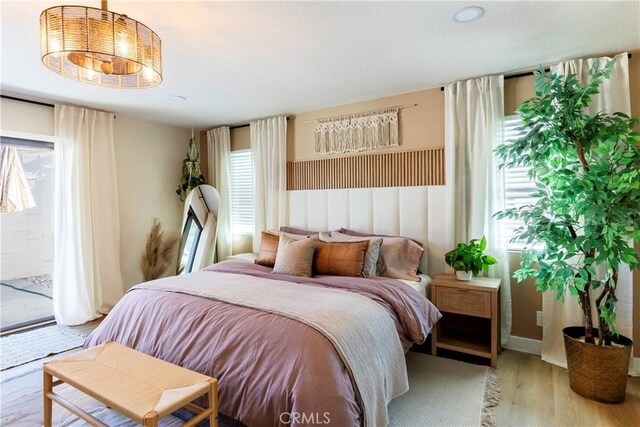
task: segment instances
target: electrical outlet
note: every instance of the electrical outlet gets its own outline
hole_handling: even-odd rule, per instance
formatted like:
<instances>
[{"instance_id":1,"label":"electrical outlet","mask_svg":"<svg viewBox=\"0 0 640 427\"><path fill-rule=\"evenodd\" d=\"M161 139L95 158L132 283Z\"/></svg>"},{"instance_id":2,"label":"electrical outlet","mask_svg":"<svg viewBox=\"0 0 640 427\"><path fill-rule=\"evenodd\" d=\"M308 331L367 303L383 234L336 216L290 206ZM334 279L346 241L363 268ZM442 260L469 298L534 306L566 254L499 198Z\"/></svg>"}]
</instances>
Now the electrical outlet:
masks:
<instances>
[{"instance_id":1,"label":"electrical outlet","mask_svg":"<svg viewBox=\"0 0 640 427\"><path fill-rule=\"evenodd\" d=\"M536 322L537 326L542 327L543 325L543 312L541 311L537 311L536 314Z\"/></svg>"}]
</instances>

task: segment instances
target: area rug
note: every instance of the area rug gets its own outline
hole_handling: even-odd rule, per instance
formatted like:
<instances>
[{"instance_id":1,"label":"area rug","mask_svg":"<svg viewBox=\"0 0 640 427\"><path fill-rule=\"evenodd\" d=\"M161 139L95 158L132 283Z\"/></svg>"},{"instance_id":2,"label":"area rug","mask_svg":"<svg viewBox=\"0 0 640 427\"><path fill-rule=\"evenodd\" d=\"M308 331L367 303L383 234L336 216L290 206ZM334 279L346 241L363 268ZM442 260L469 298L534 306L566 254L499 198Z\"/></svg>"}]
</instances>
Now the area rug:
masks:
<instances>
[{"instance_id":1,"label":"area rug","mask_svg":"<svg viewBox=\"0 0 640 427\"><path fill-rule=\"evenodd\" d=\"M495 425L491 413L493 408L498 404L499 394L495 369L411 352L407 356L410 387L409 392L391 402L389 406L390 426L396 427L443 426L466 426L491 427ZM0 425L20 425L29 426L42 424L42 413L41 374L40 371L2 383L2 391ZM66 397L94 415L110 426L132 426L136 425L113 410L106 408L98 402L63 384L59 391ZM54 426L79 426L87 425L54 403ZM187 417L186 412L181 411L161 421L160 425L165 427L181 425ZM235 427L242 424L221 415L220 427ZM202 427L208 426L208 422L202 422L197 426Z\"/></svg>"},{"instance_id":2,"label":"area rug","mask_svg":"<svg viewBox=\"0 0 640 427\"><path fill-rule=\"evenodd\" d=\"M55 354L59 353L82 346L85 336L81 333L77 331L57 325L53 325L32 330L25 332L16 333L6 336L0 337L0 370L4 370Z\"/></svg>"},{"instance_id":3,"label":"area rug","mask_svg":"<svg viewBox=\"0 0 640 427\"><path fill-rule=\"evenodd\" d=\"M493 411L499 400L499 391L496 371L491 368L413 352L408 352L407 357L410 391L392 401L389 406L390 426L398 427L405 426L474 426L491 427L495 426Z\"/></svg>"}]
</instances>

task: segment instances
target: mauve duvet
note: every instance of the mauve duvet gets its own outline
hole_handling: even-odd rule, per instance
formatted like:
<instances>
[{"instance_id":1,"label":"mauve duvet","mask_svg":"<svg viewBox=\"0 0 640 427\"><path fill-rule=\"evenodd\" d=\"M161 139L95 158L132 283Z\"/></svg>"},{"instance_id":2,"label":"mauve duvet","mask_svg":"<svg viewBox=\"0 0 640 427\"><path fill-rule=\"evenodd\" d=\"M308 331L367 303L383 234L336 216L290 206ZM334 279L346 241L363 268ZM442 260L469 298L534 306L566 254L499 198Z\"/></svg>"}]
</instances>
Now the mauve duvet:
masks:
<instances>
[{"instance_id":1,"label":"mauve duvet","mask_svg":"<svg viewBox=\"0 0 640 427\"><path fill-rule=\"evenodd\" d=\"M319 425L352 426L360 424L361 412L349 373L331 342L321 333L307 325L282 316L192 295L146 289L134 289L127 293L100 325L86 340L85 348L114 341L175 364L218 378L220 412L251 426L298 425ZM393 319L405 351L413 342L423 342L441 315L430 302L406 284L392 279L372 279L323 276L309 278L272 274L271 269L250 263L228 261L206 268L212 274L233 273L350 291L366 296L379 304Z\"/></svg>"}]
</instances>

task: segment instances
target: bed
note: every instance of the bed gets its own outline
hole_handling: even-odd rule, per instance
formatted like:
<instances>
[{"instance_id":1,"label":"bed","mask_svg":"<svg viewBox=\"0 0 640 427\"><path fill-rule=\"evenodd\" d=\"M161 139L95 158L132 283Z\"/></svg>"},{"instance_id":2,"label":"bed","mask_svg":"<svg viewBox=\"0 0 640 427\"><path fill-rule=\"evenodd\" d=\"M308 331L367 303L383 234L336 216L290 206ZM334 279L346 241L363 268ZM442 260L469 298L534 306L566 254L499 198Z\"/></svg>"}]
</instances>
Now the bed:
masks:
<instances>
[{"instance_id":1,"label":"bed","mask_svg":"<svg viewBox=\"0 0 640 427\"><path fill-rule=\"evenodd\" d=\"M319 276L312 278L273 274L270 268L236 260L231 260L208 267L203 271L144 283L131 289L85 342L85 348L114 341L175 364L218 378L220 386L220 412L250 426L309 425L321 422L341 426L361 425L372 426L387 424L386 404L408 390L404 354L412 344L423 342L441 315L433 305L413 287L396 279Z\"/></svg>"}]
</instances>

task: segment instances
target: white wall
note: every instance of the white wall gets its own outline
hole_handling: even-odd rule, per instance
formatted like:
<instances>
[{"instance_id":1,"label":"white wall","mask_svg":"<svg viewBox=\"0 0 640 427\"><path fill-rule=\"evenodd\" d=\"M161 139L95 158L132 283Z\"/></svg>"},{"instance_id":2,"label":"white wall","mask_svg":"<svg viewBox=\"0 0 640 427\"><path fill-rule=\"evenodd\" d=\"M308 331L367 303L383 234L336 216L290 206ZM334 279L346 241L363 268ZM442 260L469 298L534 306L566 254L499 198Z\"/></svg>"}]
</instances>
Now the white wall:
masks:
<instances>
[{"instance_id":1,"label":"white wall","mask_svg":"<svg viewBox=\"0 0 640 427\"><path fill-rule=\"evenodd\" d=\"M126 288L143 281L138 261L145 245L146 238L155 216L160 220L165 230L180 232L183 206L175 192L180 180L182 160L187 152L191 130L142 121L118 115L115 126L115 145L118 180L121 239L121 265ZM168 269L168 274L173 274L176 267L175 263Z\"/></svg>"},{"instance_id":2,"label":"white wall","mask_svg":"<svg viewBox=\"0 0 640 427\"><path fill-rule=\"evenodd\" d=\"M53 108L4 98L0 98L0 129L5 131L20 132L49 136L53 136L54 130L54 121Z\"/></svg>"},{"instance_id":3,"label":"white wall","mask_svg":"<svg viewBox=\"0 0 640 427\"><path fill-rule=\"evenodd\" d=\"M143 121L117 114L115 122L115 145L119 200L121 249L120 254L123 279L126 289L142 281L142 275L139 266L139 260L145 245L146 237L154 217L160 218L165 230L179 232L182 213L182 204L175 192L180 180L181 163L187 152L190 130L161 124ZM4 99L0 101L0 128L4 131L13 131L53 136L53 108ZM166 273L172 274L175 269L175 263ZM0 215L0 228L6 220Z\"/></svg>"}]
</instances>

